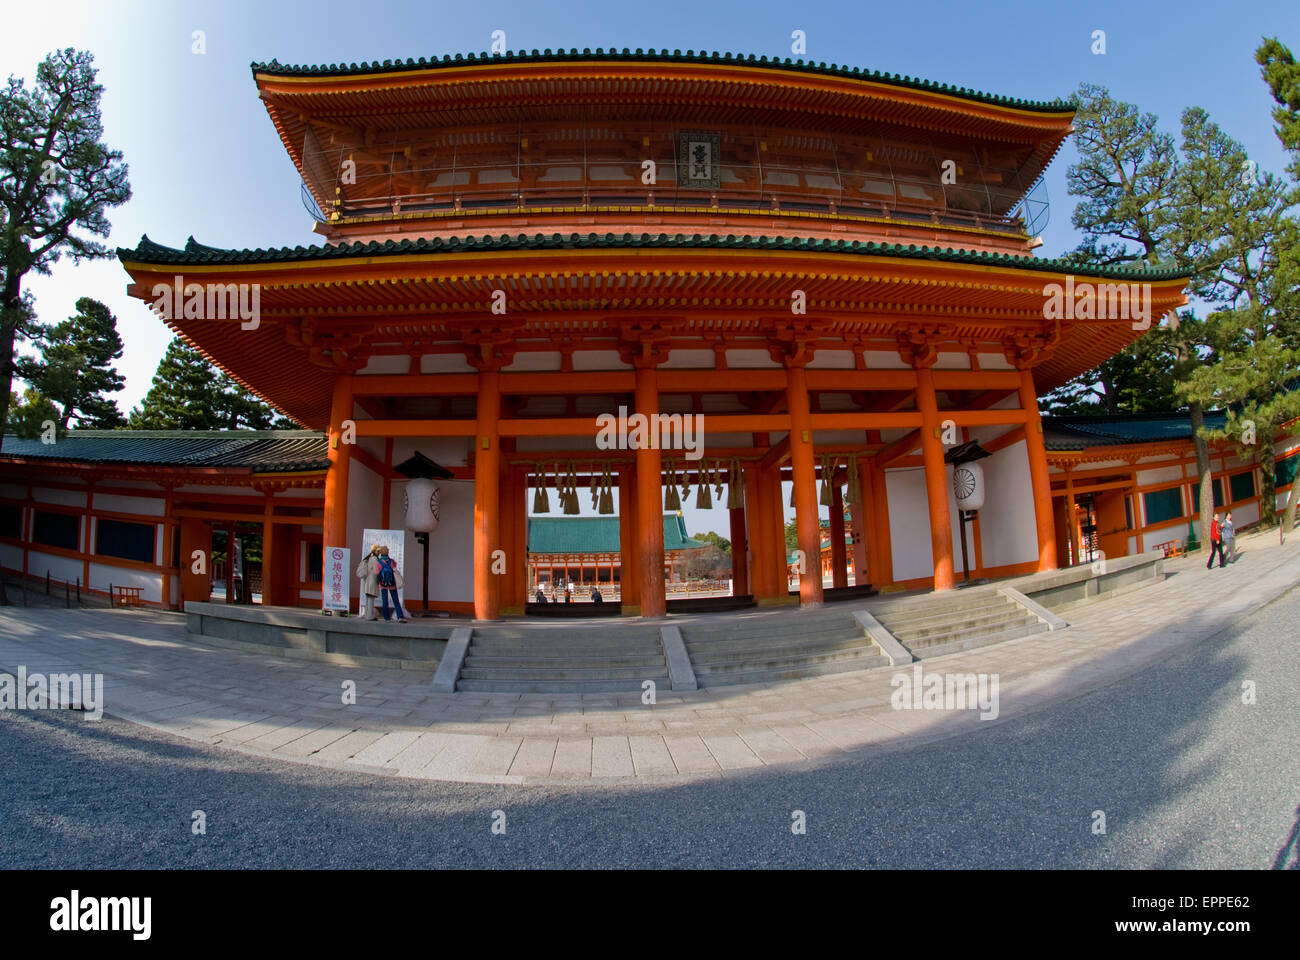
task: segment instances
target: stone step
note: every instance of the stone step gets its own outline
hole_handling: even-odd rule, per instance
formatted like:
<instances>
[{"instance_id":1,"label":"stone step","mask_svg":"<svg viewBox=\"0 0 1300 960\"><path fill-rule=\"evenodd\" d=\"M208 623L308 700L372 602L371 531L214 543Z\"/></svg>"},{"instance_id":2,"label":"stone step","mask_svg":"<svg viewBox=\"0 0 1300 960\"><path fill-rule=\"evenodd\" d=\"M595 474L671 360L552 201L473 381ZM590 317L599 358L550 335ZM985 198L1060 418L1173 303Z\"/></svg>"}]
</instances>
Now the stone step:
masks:
<instances>
[{"instance_id":1,"label":"stone step","mask_svg":"<svg viewBox=\"0 0 1300 960\"><path fill-rule=\"evenodd\" d=\"M962 615L973 614L1010 607L1020 608L1007 598L997 593L991 596L967 598L967 602L961 605L945 605L935 608L918 605L904 610L873 610L873 615L888 628L892 624L902 627L913 625L924 625L924 621L937 621Z\"/></svg>"},{"instance_id":2,"label":"stone step","mask_svg":"<svg viewBox=\"0 0 1300 960\"><path fill-rule=\"evenodd\" d=\"M796 667L744 672L729 672L707 675L696 674L701 687L716 687L806 678L831 674L853 672L888 666L888 659L882 656L875 656L846 661L836 661L806 664Z\"/></svg>"},{"instance_id":3,"label":"stone step","mask_svg":"<svg viewBox=\"0 0 1300 960\"><path fill-rule=\"evenodd\" d=\"M922 648L954 642L975 636L981 636L1032 623L1042 623L1035 617L1025 612L1014 616L1010 616L986 623L966 627L956 626L949 630L912 637L906 634L894 634L897 640L910 648Z\"/></svg>"},{"instance_id":4,"label":"stone step","mask_svg":"<svg viewBox=\"0 0 1300 960\"><path fill-rule=\"evenodd\" d=\"M639 656L663 653L657 636L653 642L624 643L617 640L608 639L598 642L540 641L528 642L511 641L489 642L472 641L468 654L497 657L576 656Z\"/></svg>"},{"instance_id":5,"label":"stone step","mask_svg":"<svg viewBox=\"0 0 1300 960\"><path fill-rule=\"evenodd\" d=\"M681 631L684 640L688 643L697 641L754 640L769 638L789 639L794 638L826 635L832 633L841 635L861 629L851 615L824 619L816 621L794 620L784 622L750 626L740 625L719 626L702 629L697 625L682 626Z\"/></svg>"},{"instance_id":6,"label":"stone step","mask_svg":"<svg viewBox=\"0 0 1300 960\"><path fill-rule=\"evenodd\" d=\"M612 680L534 680L462 679L457 682L456 690L466 692L497 693L571 693L642 692L641 680L618 679ZM665 686L657 681L661 690Z\"/></svg>"},{"instance_id":7,"label":"stone step","mask_svg":"<svg viewBox=\"0 0 1300 960\"><path fill-rule=\"evenodd\" d=\"M686 643L687 649L693 663L699 663L730 660L741 660L767 655L813 654L841 649L847 649L872 645L859 629L855 636L822 638L814 640L800 639L790 642L766 642L754 643L742 641L722 641L714 643Z\"/></svg>"},{"instance_id":8,"label":"stone step","mask_svg":"<svg viewBox=\"0 0 1300 960\"><path fill-rule=\"evenodd\" d=\"M884 625L899 641L910 640L919 641L972 631L987 632L995 628L998 624L1016 621L1032 615L1017 606L1008 606L981 614L962 615L921 626L908 625L903 627L888 624Z\"/></svg>"},{"instance_id":9,"label":"stone step","mask_svg":"<svg viewBox=\"0 0 1300 960\"><path fill-rule=\"evenodd\" d=\"M602 657L575 655L570 652L566 655L540 654L536 656L490 656L480 655L472 647L464 662L464 667L508 668L515 665L533 667L553 666L558 668L587 666L596 667L624 667L665 665L666 660L662 653L650 653L642 655L626 655Z\"/></svg>"},{"instance_id":10,"label":"stone step","mask_svg":"<svg viewBox=\"0 0 1300 960\"><path fill-rule=\"evenodd\" d=\"M1026 636L1034 635L1048 630L1049 626L1035 619L1033 622L990 633L973 635L942 644L919 646L911 652L920 659L931 659L951 653L956 653Z\"/></svg>"},{"instance_id":11,"label":"stone step","mask_svg":"<svg viewBox=\"0 0 1300 960\"><path fill-rule=\"evenodd\" d=\"M620 623L615 631L609 624L596 628L585 625L570 628L549 628L543 629L536 627L529 629L502 627L474 627L473 642L521 641L530 643L559 641L566 642L570 641L609 640L614 633L621 642L658 642L659 634L657 627L634 627Z\"/></svg>"},{"instance_id":12,"label":"stone step","mask_svg":"<svg viewBox=\"0 0 1300 960\"><path fill-rule=\"evenodd\" d=\"M662 662L656 666L559 667L551 666L531 666L511 665L507 667L463 667L461 673L461 679L503 680L518 679L522 681L537 680L609 680L622 679L642 681L649 679L659 683L668 681L667 665Z\"/></svg>"},{"instance_id":13,"label":"stone step","mask_svg":"<svg viewBox=\"0 0 1300 960\"><path fill-rule=\"evenodd\" d=\"M869 645L853 649L834 651L813 655L800 655L796 654L785 656L776 655L756 657L740 661L722 661L706 663L698 663L694 665L697 676L712 676L725 673L747 672L798 667L811 664L851 661L865 658L885 660L877 649Z\"/></svg>"}]
</instances>

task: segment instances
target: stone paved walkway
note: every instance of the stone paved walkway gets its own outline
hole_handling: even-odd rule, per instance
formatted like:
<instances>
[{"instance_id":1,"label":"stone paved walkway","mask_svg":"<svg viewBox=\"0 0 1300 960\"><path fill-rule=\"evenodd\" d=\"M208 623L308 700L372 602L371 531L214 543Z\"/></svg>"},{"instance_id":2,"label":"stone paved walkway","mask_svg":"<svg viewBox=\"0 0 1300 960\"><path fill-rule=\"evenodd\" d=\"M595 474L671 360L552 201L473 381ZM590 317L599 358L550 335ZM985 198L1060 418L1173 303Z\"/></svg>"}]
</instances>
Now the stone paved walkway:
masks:
<instances>
[{"instance_id":1,"label":"stone paved walkway","mask_svg":"<svg viewBox=\"0 0 1300 960\"><path fill-rule=\"evenodd\" d=\"M894 710L891 677L912 668L889 668L759 686L726 687L679 694L661 690L654 705L642 704L640 694L435 694L429 690L430 673L340 666L230 650L187 642L183 616L161 612L0 608L0 671L103 673L105 713L192 739L293 761L423 779L515 783L664 782L723 776L775 764L820 765L851 754L901 748L1007 722L1136 672L1189 644L1207 640L1300 582L1300 537L1280 549L1275 531L1238 539L1239 560L1225 569L1205 570L1204 555L1168 562L1166 581L1065 613L1070 628L921 662L922 673L985 673L999 677L998 717L984 721L977 710ZM344 704L344 682L355 681L355 704Z\"/></svg>"}]
</instances>

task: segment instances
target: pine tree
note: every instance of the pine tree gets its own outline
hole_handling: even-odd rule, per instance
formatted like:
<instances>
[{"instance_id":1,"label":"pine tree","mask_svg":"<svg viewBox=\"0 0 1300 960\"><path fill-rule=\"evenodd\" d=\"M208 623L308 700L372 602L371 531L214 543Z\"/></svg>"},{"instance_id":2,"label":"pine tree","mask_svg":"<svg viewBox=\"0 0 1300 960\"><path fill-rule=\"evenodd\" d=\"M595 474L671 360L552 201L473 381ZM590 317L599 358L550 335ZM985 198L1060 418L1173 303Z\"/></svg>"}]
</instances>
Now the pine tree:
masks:
<instances>
[{"instance_id":1,"label":"pine tree","mask_svg":"<svg viewBox=\"0 0 1300 960\"><path fill-rule=\"evenodd\" d=\"M56 426L55 437L64 436L64 431L59 429L57 425L61 414L57 407L35 389L28 387L21 398L17 393L11 393L8 414L7 430L18 437L26 439L36 439L44 433L46 422L53 422Z\"/></svg>"},{"instance_id":2,"label":"pine tree","mask_svg":"<svg viewBox=\"0 0 1300 960\"><path fill-rule=\"evenodd\" d=\"M293 427L293 422L278 416L273 409L241 386L180 337L170 343L154 377L152 386L142 402L129 416L132 429L183 429L206 430L262 429Z\"/></svg>"},{"instance_id":3,"label":"pine tree","mask_svg":"<svg viewBox=\"0 0 1300 960\"><path fill-rule=\"evenodd\" d=\"M76 305L76 315L61 323L39 329L36 338L42 349L41 358L20 358L16 365L18 376L33 386L38 394L57 407L56 422L60 431L66 431L72 421L83 427L110 429L124 425L125 421L114 402L103 394L121 390L125 381L112 364L122 356L123 346L116 325L116 318L104 304L90 298L80 298Z\"/></svg>"}]
</instances>

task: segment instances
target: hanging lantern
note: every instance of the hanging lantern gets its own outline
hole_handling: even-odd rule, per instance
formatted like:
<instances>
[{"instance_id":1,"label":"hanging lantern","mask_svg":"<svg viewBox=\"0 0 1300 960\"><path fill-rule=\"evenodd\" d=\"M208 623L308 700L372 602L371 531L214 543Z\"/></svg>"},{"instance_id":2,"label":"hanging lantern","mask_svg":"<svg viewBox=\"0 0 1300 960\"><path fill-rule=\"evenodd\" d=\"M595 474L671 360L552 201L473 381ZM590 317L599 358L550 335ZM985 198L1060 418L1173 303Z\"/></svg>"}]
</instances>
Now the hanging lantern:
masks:
<instances>
[{"instance_id":1,"label":"hanging lantern","mask_svg":"<svg viewBox=\"0 0 1300 960\"><path fill-rule=\"evenodd\" d=\"M969 461L954 466L953 477L953 490L957 505L960 510L976 511L985 504L985 485L982 467L976 461Z\"/></svg>"},{"instance_id":2,"label":"hanging lantern","mask_svg":"<svg viewBox=\"0 0 1300 960\"><path fill-rule=\"evenodd\" d=\"M440 490L432 479L416 478L407 482L404 494L405 528L414 532L431 533L438 528L440 517Z\"/></svg>"}]
</instances>

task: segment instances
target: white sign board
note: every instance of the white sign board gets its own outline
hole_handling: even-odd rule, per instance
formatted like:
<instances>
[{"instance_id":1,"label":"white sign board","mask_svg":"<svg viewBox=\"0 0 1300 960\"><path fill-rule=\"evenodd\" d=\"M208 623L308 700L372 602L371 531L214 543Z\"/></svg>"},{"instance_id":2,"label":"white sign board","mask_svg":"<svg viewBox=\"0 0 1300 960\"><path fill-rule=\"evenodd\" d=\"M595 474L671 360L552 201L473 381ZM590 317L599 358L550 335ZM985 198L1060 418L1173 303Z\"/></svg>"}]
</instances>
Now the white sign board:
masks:
<instances>
[{"instance_id":1,"label":"white sign board","mask_svg":"<svg viewBox=\"0 0 1300 960\"><path fill-rule=\"evenodd\" d=\"M380 545L388 548L390 558L405 578L409 576L404 560L404 548L406 534L404 530L388 530L366 529L363 532L363 548L364 554L369 554L373 546ZM398 597L404 608L406 604L404 588L399 588ZM375 607L378 608L378 600Z\"/></svg>"},{"instance_id":2,"label":"white sign board","mask_svg":"<svg viewBox=\"0 0 1300 960\"><path fill-rule=\"evenodd\" d=\"M350 549L339 547L324 547L323 589L323 609L347 612L350 606L350 580L352 573L350 566Z\"/></svg>"}]
</instances>

